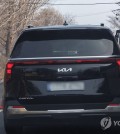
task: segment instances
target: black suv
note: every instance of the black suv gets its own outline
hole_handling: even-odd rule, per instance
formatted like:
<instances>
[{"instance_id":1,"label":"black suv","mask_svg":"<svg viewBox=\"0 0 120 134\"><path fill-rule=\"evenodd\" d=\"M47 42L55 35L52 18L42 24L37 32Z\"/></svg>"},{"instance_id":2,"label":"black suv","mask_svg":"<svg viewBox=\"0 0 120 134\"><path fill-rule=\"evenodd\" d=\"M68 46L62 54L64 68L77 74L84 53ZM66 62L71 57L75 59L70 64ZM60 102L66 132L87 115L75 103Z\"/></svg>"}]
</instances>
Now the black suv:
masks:
<instances>
[{"instance_id":1,"label":"black suv","mask_svg":"<svg viewBox=\"0 0 120 134\"><path fill-rule=\"evenodd\" d=\"M42 127L68 126L89 127L101 127L100 124L101 120L105 117L117 118L117 120L120 120L120 51L115 39L111 31L107 28L100 26L55 26L51 27L43 27L29 28L23 31L16 42L13 50L6 66L5 76L4 81L4 120L6 132L9 134L14 132L21 133L24 126L29 126L38 125Z\"/></svg>"}]
</instances>

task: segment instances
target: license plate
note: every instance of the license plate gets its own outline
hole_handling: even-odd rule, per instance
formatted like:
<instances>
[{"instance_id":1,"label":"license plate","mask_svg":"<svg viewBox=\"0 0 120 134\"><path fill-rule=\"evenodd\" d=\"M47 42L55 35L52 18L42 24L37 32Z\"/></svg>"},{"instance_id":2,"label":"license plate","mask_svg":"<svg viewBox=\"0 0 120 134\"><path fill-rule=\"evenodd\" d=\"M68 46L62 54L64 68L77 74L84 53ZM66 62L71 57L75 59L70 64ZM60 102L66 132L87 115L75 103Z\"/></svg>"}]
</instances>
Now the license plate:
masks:
<instances>
[{"instance_id":1,"label":"license plate","mask_svg":"<svg viewBox=\"0 0 120 134\"><path fill-rule=\"evenodd\" d=\"M50 91L63 91L76 90L84 90L85 88L84 82L75 82L71 81L73 82L49 82L47 85L47 89Z\"/></svg>"}]
</instances>

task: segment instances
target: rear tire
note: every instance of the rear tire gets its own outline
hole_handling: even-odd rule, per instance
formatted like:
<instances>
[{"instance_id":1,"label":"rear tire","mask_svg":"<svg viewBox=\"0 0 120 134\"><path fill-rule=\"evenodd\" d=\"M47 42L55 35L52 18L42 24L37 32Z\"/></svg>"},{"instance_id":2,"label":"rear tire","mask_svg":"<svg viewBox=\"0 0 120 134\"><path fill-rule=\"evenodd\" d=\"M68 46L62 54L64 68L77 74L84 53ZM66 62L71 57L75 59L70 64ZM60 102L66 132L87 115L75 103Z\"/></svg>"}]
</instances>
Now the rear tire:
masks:
<instances>
[{"instance_id":1,"label":"rear tire","mask_svg":"<svg viewBox=\"0 0 120 134\"><path fill-rule=\"evenodd\" d=\"M23 130L23 127L21 126L13 126L6 124L5 123L5 128L6 134L22 134Z\"/></svg>"},{"instance_id":2,"label":"rear tire","mask_svg":"<svg viewBox=\"0 0 120 134\"><path fill-rule=\"evenodd\" d=\"M16 121L16 124L12 124L12 120L11 122L7 122L9 121L4 117L4 126L6 133L7 134L22 134L23 130L23 127L19 125L18 126Z\"/></svg>"},{"instance_id":3,"label":"rear tire","mask_svg":"<svg viewBox=\"0 0 120 134\"><path fill-rule=\"evenodd\" d=\"M18 121L14 121L14 124L12 120L10 121L6 118L7 116L6 112L6 108L4 107L3 111L4 115L4 128L6 132L6 134L22 134L23 130L23 126L16 123L20 122L19 121L18 119Z\"/></svg>"}]
</instances>

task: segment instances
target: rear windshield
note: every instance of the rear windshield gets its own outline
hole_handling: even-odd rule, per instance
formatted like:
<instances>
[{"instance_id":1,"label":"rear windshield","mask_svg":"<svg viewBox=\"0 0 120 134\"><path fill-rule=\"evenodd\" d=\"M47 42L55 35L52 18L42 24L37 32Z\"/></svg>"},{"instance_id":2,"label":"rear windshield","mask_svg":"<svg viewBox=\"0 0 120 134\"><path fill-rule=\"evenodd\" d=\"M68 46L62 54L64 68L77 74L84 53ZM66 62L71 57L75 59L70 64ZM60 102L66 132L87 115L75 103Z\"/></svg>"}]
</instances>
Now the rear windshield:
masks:
<instances>
[{"instance_id":1,"label":"rear windshield","mask_svg":"<svg viewBox=\"0 0 120 134\"><path fill-rule=\"evenodd\" d=\"M118 50L117 46L114 41L113 37L109 32L109 31L104 29L100 30L91 30L86 29L82 30L41 30L27 31L25 32L21 35L16 43L15 47L13 50L11 57L14 58L22 58L41 57L58 57L83 56L103 56L114 55L118 54Z\"/></svg>"}]
</instances>

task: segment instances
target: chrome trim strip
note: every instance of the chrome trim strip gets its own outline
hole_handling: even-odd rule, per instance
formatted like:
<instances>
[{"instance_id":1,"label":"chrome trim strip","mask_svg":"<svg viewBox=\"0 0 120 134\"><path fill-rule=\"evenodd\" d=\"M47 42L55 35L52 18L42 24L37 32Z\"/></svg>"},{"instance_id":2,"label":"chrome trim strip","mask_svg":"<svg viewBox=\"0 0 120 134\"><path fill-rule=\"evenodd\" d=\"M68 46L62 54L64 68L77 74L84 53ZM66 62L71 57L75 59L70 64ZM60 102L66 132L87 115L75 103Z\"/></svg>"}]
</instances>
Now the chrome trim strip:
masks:
<instances>
[{"instance_id":1,"label":"chrome trim strip","mask_svg":"<svg viewBox=\"0 0 120 134\"><path fill-rule=\"evenodd\" d=\"M113 107L109 106L104 109L96 109L88 110L80 109L76 109L62 110L53 110L39 111L28 111L24 108L12 108L12 106L9 106L7 110L8 114L11 115L17 115L15 114L19 115L23 115L21 114L25 115L29 114L28 115L30 114L31 115L41 114L39 115L48 114L57 114L72 113L102 113L105 112L103 113L110 112L120 112L120 106L118 107Z\"/></svg>"},{"instance_id":2,"label":"chrome trim strip","mask_svg":"<svg viewBox=\"0 0 120 134\"><path fill-rule=\"evenodd\" d=\"M83 56L69 57L42 57L28 58L9 58L9 61L13 61L20 60L20 61L25 60L49 60L52 59L50 60L63 59L84 59L97 58L110 58L119 57L116 55L111 55L113 56L109 55L107 56Z\"/></svg>"}]
</instances>

